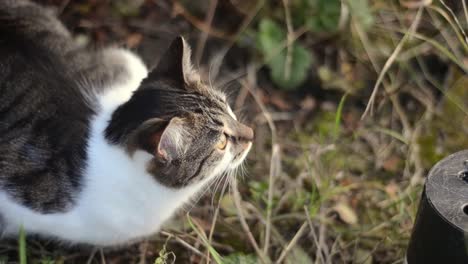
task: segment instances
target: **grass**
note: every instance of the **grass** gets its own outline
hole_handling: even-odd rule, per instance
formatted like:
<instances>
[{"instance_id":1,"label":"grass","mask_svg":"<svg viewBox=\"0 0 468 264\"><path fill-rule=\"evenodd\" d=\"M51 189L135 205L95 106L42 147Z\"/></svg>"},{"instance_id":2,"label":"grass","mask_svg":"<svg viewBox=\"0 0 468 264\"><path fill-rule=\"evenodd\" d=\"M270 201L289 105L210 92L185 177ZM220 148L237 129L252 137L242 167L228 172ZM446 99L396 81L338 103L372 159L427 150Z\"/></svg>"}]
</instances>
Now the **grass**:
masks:
<instances>
[{"instance_id":1,"label":"grass","mask_svg":"<svg viewBox=\"0 0 468 264\"><path fill-rule=\"evenodd\" d=\"M147 1L131 16L121 12L109 5L50 0L46 1L61 7L63 20L84 37L94 36L93 41L126 43L138 48L145 44L130 42L129 36L141 35L144 40L151 39L156 32L182 32L196 42L200 38L204 48L192 49L204 53L193 55L201 60L202 73L214 80L225 78L241 87L232 95L236 105L245 107L246 119L255 127L256 139L247 163L248 176L242 177L225 192L208 194L187 214L182 212L159 234L139 244L116 249L99 249L68 247L51 242L33 239L4 242L0 243L0 262L15 261L37 263L214 263L403 263L407 244L415 217L425 175L436 162L448 154L468 147L468 76L468 54L466 38L468 19L465 1L388 1L384 0L346 1L339 5L341 16L335 29L331 29L327 21L294 21L301 17L291 1L253 1L254 5L241 1L227 9L222 2L201 1L196 6L187 1ZM291 45L300 45L314 56L307 77L300 86L285 90L272 81L269 68L278 54L284 54L288 75L297 65L291 56ZM281 26L287 38L267 53L257 49L258 23L266 17ZM176 11L171 9L173 2L180 6ZM238 21L226 25L227 18ZM224 66L215 66L221 58ZM171 12L179 15L175 18L170 16Z\"/></svg>"},{"instance_id":2,"label":"grass","mask_svg":"<svg viewBox=\"0 0 468 264\"><path fill-rule=\"evenodd\" d=\"M26 235L24 230L22 226L19 233L18 243L19 241L19 249L18 247L19 255L19 260L20 264L26 264L27 262L27 258L26 239Z\"/></svg>"}]
</instances>

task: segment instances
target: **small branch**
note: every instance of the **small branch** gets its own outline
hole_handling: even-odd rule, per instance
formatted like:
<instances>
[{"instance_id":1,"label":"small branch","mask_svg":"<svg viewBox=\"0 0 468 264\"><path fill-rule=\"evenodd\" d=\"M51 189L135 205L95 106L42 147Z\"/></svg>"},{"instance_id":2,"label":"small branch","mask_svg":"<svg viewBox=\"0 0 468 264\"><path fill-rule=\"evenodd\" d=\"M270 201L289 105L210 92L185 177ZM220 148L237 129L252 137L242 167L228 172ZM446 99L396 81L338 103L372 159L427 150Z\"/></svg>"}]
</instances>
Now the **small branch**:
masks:
<instances>
[{"instance_id":1,"label":"small branch","mask_svg":"<svg viewBox=\"0 0 468 264\"><path fill-rule=\"evenodd\" d=\"M464 43L465 45L468 44L468 37L464 29L460 23L458 19L456 14L453 11L444 1L445 0L440 0L440 1L445 8L446 8L453 18L453 19L458 27L458 28L461 32L464 38L465 43ZM462 0L464 7L465 9L465 0Z\"/></svg>"},{"instance_id":2,"label":"small branch","mask_svg":"<svg viewBox=\"0 0 468 264\"><path fill-rule=\"evenodd\" d=\"M101 262L102 264L106 264L107 263L104 255L103 249L102 248L99 250L100 254Z\"/></svg>"},{"instance_id":3,"label":"small branch","mask_svg":"<svg viewBox=\"0 0 468 264\"><path fill-rule=\"evenodd\" d=\"M280 149L279 145L275 143L273 146L270 163L269 184L267 206L267 212L265 232L265 239L264 246L263 250L264 254L268 255L269 245L270 241L271 227L272 223L271 222L272 211L273 197L275 177L276 179L279 175L281 162L280 157Z\"/></svg>"},{"instance_id":4,"label":"small branch","mask_svg":"<svg viewBox=\"0 0 468 264\"><path fill-rule=\"evenodd\" d=\"M308 210L306 206L304 204L304 210L307 217L307 222L309 226L310 230L310 234L311 234L315 244L316 244L317 249L316 250L315 263L319 263L319 258L321 261L321 263L326 263L323 254L321 245L318 238L311 220L311 217Z\"/></svg>"},{"instance_id":5,"label":"small branch","mask_svg":"<svg viewBox=\"0 0 468 264\"><path fill-rule=\"evenodd\" d=\"M237 211L238 216L242 227L248 238L252 246L256 252L260 259L263 264L267 264L271 262L268 259L263 253L260 249L247 223L242 208L240 194L237 185L237 181L233 181L232 185L233 189L233 195L234 201Z\"/></svg>"},{"instance_id":6,"label":"small branch","mask_svg":"<svg viewBox=\"0 0 468 264\"><path fill-rule=\"evenodd\" d=\"M393 63L407 41L409 39L413 36L421 19L423 8L419 8L415 18L409 30L400 41L395 49L384 65L384 66L374 86L373 91L363 114L360 119L363 120L368 114L373 112L373 106L377 95L378 89L383 80L386 73L390 68Z\"/></svg>"},{"instance_id":7,"label":"small branch","mask_svg":"<svg viewBox=\"0 0 468 264\"><path fill-rule=\"evenodd\" d=\"M416 9L422 7L428 6L432 4L432 0L413 1L407 1L401 0L399 1L402 6L409 9Z\"/></svg>"},{"instance_id":8,"label":"small branch","mask_svg":"<svg viewBox=\"0 0 468 264\"><path fill-rule=\"evenodd\" d=\"M235 34L231 35L229 39L227 39L228 43L222 48L217 57L212 63L215 69L219 70L222 62L224 58L227 53L236 42L237 40L250 24L254 19L257 14L263 6L264 2L264 0L259 0L254 9L248 14ZM212 71L211 74L215 80L219 72L217 71Z\"/></svg>"},{"instance_id":9,"label":"small branch","mask_svg":"<svg viewBox=\"0 0 468 264\"><path fill-rule=\"evenodd\" d=\"M146 256L148 248L149 243L148 240L145 240L140 246L140 257L139 264L146 264Z\"/></svg>"},{"instance_id":10,"label":"small branch","mask_svg":"<svg viewBox=\"0 0 468 264\"><path fill-rule=\"evenodd\" d=\"M98 249L99 248L94 248L91 252L91 253L87 260L86 264L91 264L93 262L95 254L97 253Z\"/></svg>"},{"instance_id":11,"label":"small branch","mask_svg":"<svg viewBox=\"0 0 468 264\"><path fill-rule=\"evenodd\" d=\"M462 2L465 18L467 26L468 24L468 9L466 4L466 0L462 0Z\"/></svg>"},{"instance_id":12,"label":"small branch","mask_svg":"<svg viewBox=\"0 0 468 264\"><path fill-rule=\"evenodd\" d=\"M271 132L272 138L271 142L273 147L272 148L271 161L270 166L269 185L267 207L267 215L265 231L265 237L263 251L264 255L268 255L268 250L270 241L271 227L271 219L274 185L274 180L279 173L280 167L281 162L279 156L280 150L277 141L276 128L273 120L270 114L261 100L255 92L251 89L256 83L255 67L252 65L250 65L247 72L247 81L243 83L245 87L249 90L255 101L260 108L262 113L267 121Z\"/></svg>"},{"instance_id":13,"label":"small branch","mask_svg":"<svg viewBox=\"0 0 468 264\"><path fill-rule=\"evenodd\" d=\"M289 252L296 244L299 239L303 234L306 229L307 225L308 227L307 221L305 221L296 233L292 239L289 243L283 250L280 255L280 256L276 262L274 263L283 263L284 258L286 257Z\"/></svg>"},{"instance_id":14,"label":"small branch","mask_svg":"<svg viewBox=\"0 0 468 264\"><path fill-rule=\"evenodd\" d=\"M205 255L196 248L191 245L179 237L166 231L161 231L160 233L168 237L172 237L180 244L190 250L197 255L203 258L205 258Z\"/></svg>"},{"instance_id":15,"label":"small branch","mask_svg":"<svg viewBox=\"0 0 468 264\"><path fill-rule=\"evenodd\" d=\"M287 0L282 0L284 6L286 19L287 31L287 51L285 63L284 75L285 79L289 79L291 75L292 58L292 54L293 48L292 46L294 37L293 39L294 30L292 25L289 7L289 1Z\"/></svg>"},{"instance_id":16,"label":"small branch","mask_svg":"<svg viewBox=\"0 0 468 264\"><path fill-rule=\"evenodd\" d=\"M182 15L185 19L189 21L192 25L201 31L218 38L229 40L235 39L235 35L229 34L227 33L212 27L208 24L194 16L189 12L187 11L183 5L176 0L173 0L173 13Z\"/></svg>"},{"instance_id":17,"label":"small branch","mask_svg":"<svg viewBox=\"0 0 468 264\"><path fill-rule=\"evenodd\" d=\"M202 31L198 40L195 55L195 61L197 66L199 66L204 50L208 36L208 34L206 31ZM211 0L210 5L204 24L207 25L211 28L212 28L212 23L216 9L218 2L218 0Z\"/></svg>"},{"instance_id":18,"label":"small branch","mask_svg":"<svg viewBox=\"0 0 468 264\"><path fill-rule=\"evenodd\" d=\"M219 213L221 201L222 197L223 198L226 188L227 185L224 185L222 190L220 196L217 207L216 207L212 221L212 226L211 224L210 232L208 238L208 243L211 244L212 244L212 240L216 224L216 223ZM210 261L210 257L211 257L208 250L206 250L207 263L211 262ZM214 193L213 195L215 195Z\"/></svg>"}]
</instances>

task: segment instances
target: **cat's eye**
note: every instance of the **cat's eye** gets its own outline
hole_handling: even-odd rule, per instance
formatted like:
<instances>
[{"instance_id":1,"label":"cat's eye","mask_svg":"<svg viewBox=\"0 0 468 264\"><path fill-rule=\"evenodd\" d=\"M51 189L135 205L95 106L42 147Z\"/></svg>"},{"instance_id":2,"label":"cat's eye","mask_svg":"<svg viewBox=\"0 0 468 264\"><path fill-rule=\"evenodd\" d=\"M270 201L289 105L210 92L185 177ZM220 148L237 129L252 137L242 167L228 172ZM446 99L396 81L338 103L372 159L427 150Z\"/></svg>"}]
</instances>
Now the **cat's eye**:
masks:
<instances>
[{"instance_id":1,"label":"cat's eye","mask_svg":"<svg viewBox=\"0 0 468 264\"><path fill-rule=\"evenodd\" d=\"M223 133L219 139L216 145L216 149L217 148L221 150L224 150L226 147L228 142L228 138L227 138L226 134Z\"/></svg>"}]
</instances>

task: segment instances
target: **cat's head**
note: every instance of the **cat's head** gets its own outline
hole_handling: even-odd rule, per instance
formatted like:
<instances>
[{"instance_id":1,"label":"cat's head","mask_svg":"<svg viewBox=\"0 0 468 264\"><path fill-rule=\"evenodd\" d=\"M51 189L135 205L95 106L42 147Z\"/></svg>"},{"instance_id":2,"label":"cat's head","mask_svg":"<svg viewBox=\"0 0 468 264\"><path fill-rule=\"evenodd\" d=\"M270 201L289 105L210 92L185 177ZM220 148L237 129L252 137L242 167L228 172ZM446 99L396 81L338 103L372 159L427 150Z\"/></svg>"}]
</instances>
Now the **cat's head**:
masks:
<instances>
[{"instance_id":1,"label":"cat's head","mask_svg":"<svg viewBox=\"0 0 468 264\"><path fill-rule=\"evenodd\" d=\"M172 188L180 188L200 181L208 177L214 177L239 166L245 158L251 147L253 138L253 129L239 122L226 101L226 96L220 91L201 81L197 72L193 70L190 59L190 48L181 36L173 41L155 69L150 72L133 95L130 100L122 105L113 113L112 118L106 130L106 138L112 143L122 145L131 156L136 151L145 151L153 156L146 169L161 183Z\"/></svg>"}]
</instances>

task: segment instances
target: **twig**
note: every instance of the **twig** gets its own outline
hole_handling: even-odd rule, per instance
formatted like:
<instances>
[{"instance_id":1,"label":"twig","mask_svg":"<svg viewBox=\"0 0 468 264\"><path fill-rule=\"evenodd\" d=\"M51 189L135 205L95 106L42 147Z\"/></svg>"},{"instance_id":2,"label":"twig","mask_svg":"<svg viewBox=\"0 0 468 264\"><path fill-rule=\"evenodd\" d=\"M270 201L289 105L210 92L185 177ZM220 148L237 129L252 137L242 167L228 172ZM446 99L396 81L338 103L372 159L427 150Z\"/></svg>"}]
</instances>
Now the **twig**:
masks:
<instances>
[{"instance_id":1,"label":"twig","mask_svg":"<svg viewBox=\"0 0 468 264\"><path fill-rule=\"evenodd\" d=\"M145 240L141 245L140 243L141 248L140 246L140 259L139 264L146 264L146 256L148 248L148 244L149 244L148 240Z\"/></svg>"},{"instance_id":2,"label":"twig","mask_svg":"<svg viewBox=\"0 0 468 264\"><path fill-rule=\"evenodd\" d=\"M373 89L373 91L361 119L362 121L366 117L368 113L373 111L373 105L380 85L386 73L390 68L396 58L402 49L407 40L414 35L421 18L422 14L423 8L419 8L415 18L408 32L406 32L404 36L399 43L391 55L386 62L381 72Z\"/></svg>"},{"instance_id":3,"label":"twig","mask_svg":"<svg viewBox=\"0 0 468 264\"><path fill-rule=\"evenodd\" d=\"M203 54L206 42L208 37L208 33L206 31L202 31L198 40L195 55L195 59L196 65L199 65ZM218 2L218 0L210 0L210 5L204 24L209 26L210 28L212 27L212 23Z\"/></svg>"},{"instance_id":4,"label":"twig","mask_svg":"<svg viewBox=\"0 0 468 264\"><path fill-rule=\"evenodd\" d=\"M216 224L216 223L219 213L221 201L222 197L223 198L226 188L227 185L224 185L222 191L221 189L220 199L219 199L217 207L216 207L212 221L212 226L211 224L210 232L208 238L208 243L210 244L212 243L212 239L214 232ZM207 248L206 253L207 263L211 262L210 261L211 256L209 253L208 249ZM215 195L214 193L213 195Z\"/></svg>"},{"instance_id":5,"label":"twig","mask_svg":"<svg viewBox=\"0 0 468 264\"><path fill-rule=\"evenodd\" d=\"M233 195L234 201L237 211L238 216L242 227L248 238L252 246L256 252L260 259L263 264L267 264L271 262L264 254L260 249L247 223L242 209L240 194L237 185L237 181L233 181L232 185L233 189Z\"/></svg>"},{"instance_id":6,"label":"twig","mask_svg":"<svg viewBox=\"0 0 468 264\"><path fill-rule=\"evenodd\" d=\"M94 257L98 249L96 248L94 248L91 252L91 253L87 260L86 264L91 264L94 259Z\"/></svg>"},{"instance_id":7,"label":"twig","mask_svg":"<svg viewBox=\"0 0 468 264\"><path fill-rule=\"evenodd\" d=\"M265 231L265 236L263 252L266 255L268 255L268 251L270 239L271 227L271 219L272 205L274 185L274 180L277 174L278 174L280 161L279 156L279 145L277 145L276 134L276 128L274 124L273 120L270 114L261 100L255 92L250 89L256 82L255 76L255 69L253 65L249 65L247 77L247 82L244 82L244 84L249 90L254 99L261 110L266 119L270 129L272 137L271 141L273 147L272 151L270 167L269 184L268 196L267 209L267 215Z\"/></svg>"},{"instance_id":8,"label":"twig","mask_svg":"<svg viewBox=\"0 0 468 264\"><path fill-rule=\"evenodd\" d=\"M322 250L327 251L327 255L328 253L328 248L325 243L326 236L326 232L327 228L325 224L321 222L320 221L318 243L318 247L322 252ZM324 210L321 208L319 212L319 215L322 219L325 215L324 214Z\"/></svg>"},{"instance_id":9,"label":"twig","mask_svg":"<svg viewBox=\"0 0 468 264\"><path fill-rule=\"evenodd\" d=\"M208 34L222 39L231 40L235 38L235 35L229 34L225 32L212 27L208 24L194 16L189 12L187 11L183 5L176 0L173 0L173 9L175 14L180 14L194 26L200 30L207 33Z\"/></svg>"},{"instance_id":10,"label":"twig","mask_svg":"<svg viewBox=\"0 0 468 264\"><path fill-rule=\"evenodd\" d=\"M263 7L264 1L265 0L259 0L257 4L253 10L247 16L242 23L238 31L229 39L227 44L225 46L220 52L216 59L213 63L215 67L214 68L218 70L212 73L214 77L215 78L216 78L219 72L220 66L224 58L227 53L235 43L239 37L240 37L242 32L248 27L262 7Z\"/></svg>"},{"instance_id":11,"label":"twig","mask_svg":"<svg viewBox=\"0 0 468 264\"><path fill-rule=\"evenodd\" d=\"M235 109L240 109L244 104L245 100L247 97L249 93L249 92L246 86L242 86L241 90L240 90L235 102Z\"/></svg>"},{"instance_id":12,"label":"twig","mask_svg":"<svg viewBox=\"0 0 468 264\"><path fill-rule=\"evenodd\" d=\"M99 251L100 253L101 263L104 264L106 264L106 261L103 250L101 247Z\"/></svg>"},{"instance_id":13,"label":"twig","mask_svg":"<svg viewBox=\"0 0 468 264\"><path fill-rule=\"evenodd\" d=\"M191 245L179 237L166 231L161 231L160 233L163 235L170 237L172 237L179 243L183 246L195 253L197 255L201 257L205 258L205 255L196 248Z\"/></svg>"},{"instance_id":14,"label":"twig","mask_svg":"<svg viewBox=\"0 0 468 264\"><path fill-rule=\"evenodd\" d=\"M282 263L283 259L286 257L289 252L296 244L298 240L303 234L308 224L307 225L307 221L305 221L301 226L292 239L289 243L283 250L280 255L280 256L276 262L274 263Z\"/></svg>"},{"instance_id":15,"label":"twig","mask_svg":"<svg viewBox=\"0 0 468 264\"><path fill-rule=\"evenodd\" d=\"M287 51L286 55L285 64L284 75L285 79L289 79L291 74L292 56L293 46L292 48L294 30L292 25L289 7L289 2L290 1L286 0L281 1L283 2L285 13L287 29Z\"/></svg>"},{"instance_id":16,"label":"twig","mask_svg":"<svg viewBox=\"0 0 468 264\"><path fill-rule=\"evenodd\" d=\"M427 6L432 4L432 0L413 1L408 1L400 0L400 4L405 7L411 9L416 9L422 7Z\"/></svg>"},{"instance_id":17,"label":"twig","mask_svg":"<svg viewBox=\"0 0 468 264\"><path fill-rule=\"evenodd\" d=\"M464 37L465 43L466 44L468 44L468 38L464 29L461 25L457 17L453 11L444 1L445 0L440 0L440 1L445 8L446 8L453 18L453 19ZM465 6L465 0L462 0L462 1Z\"/></svg>"},{"instance_id":18,"label":"twig","mask_svg":"<svg viewBox=\"0 0 468 264\"><path fill-rule=\"evenodd\" d=\"M318 262L319 257L321 259L321 263L326 263L322 251L322 249L319 243L314 227L312 223L310 214L306 206L304 204L304 210L307 217L307 222L309 225L310 230L310 234L311 234L315 244L316 244L317 249L316 254L316 259L315 263L319 263Z\"/></svg>"},{"instance_id":19,"label":"twig","mask_svg":"<svg viewBox=\"0 0 468 264\"><path fill-rule=\"evenodd\" d=\"M465 17L466 21L467 26L468 24L468 9L466 5L466 0L462 0L462 3Z\"/></svg>"},{"instance_id":20,"label":"twig","mask_svg":"<svg viewBox=\"0 0 468 264\"><path fill-rule=\"evenodd\" d=\"M253 67L255 73L259 70L265 65L272 59L276 57L279 54L286 48L288 44L288 40L285 40L274 49L268 57L264 58L261 62L254 65ZM309 31L308 27L304 26L303 26L299 28L294 32L292 39L293 42L297 39ZM224 81L224 83L228 83L235 80L240 78L245 75L247 74L245 73L239 73L233 77L229 79ZM222 59L227 51L226 47L224 54L219 56L219 59L215 62L219 64L222 62ZM217 76L217 73L214 73L213 76ZM219 69L219 66L216 68Z\"/></svg>"},{"instance_id":21,"label":"twig","mask_svg":"<svg viewBox=\"0 0 468 264\"><path fill-rule=\"evenodd\" d=\"M444 39L445 39L448 46L452 51L457 58L461 58L463 55L458 49L457 42L452 40L453 32L449 32L449 28L440 21L436 16L432 14L432 10L445 19L450 25L452 29L455 33L455 35L459 40L463 47L465 51L468 51L466 40L458 31L456 27L457 27L451 19L449 15L442 9L438 7L430 6L428 10L428 13L434 22L435 28L439 30Z\"/></svg>"},{"instance_id":22,"label":"twig","mask_svg":"<svg viewBox=\"0 0 468 264\"><path fill-rule=\"evenodd\" d=\"M275 178L277 178L279 174L281 161L280 158L280 148L278 144L274 143L272 151L270 163L269 184L267 206L267 212L265 232L265 238L263 251L267 256L268 254L270 240L271 228L271 223L272 209L274 186Z\"/></svg>"},{"instance_id":23,"label":"twig","mask_svg":"<svg viewBox=\"0 0 468 264\"><path fill-rule=\"evenodd\" d=\"M70 1L71 0L65 0L65 1L61 3L57 11L57 15L61 15L67 6L69 5Z\"/></svg>"}]
</instances>

